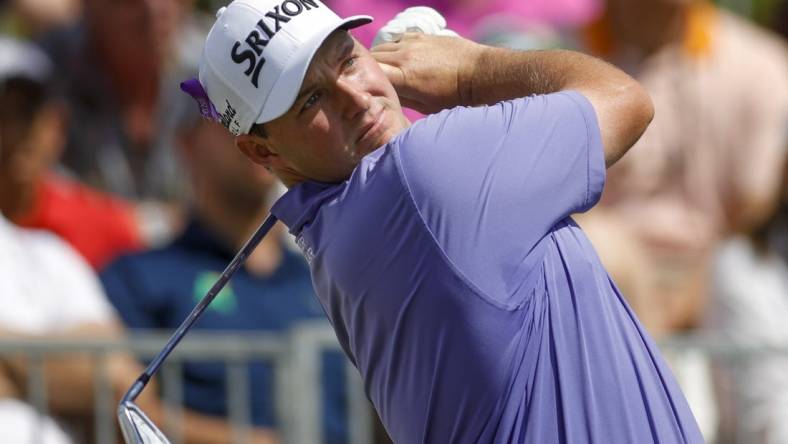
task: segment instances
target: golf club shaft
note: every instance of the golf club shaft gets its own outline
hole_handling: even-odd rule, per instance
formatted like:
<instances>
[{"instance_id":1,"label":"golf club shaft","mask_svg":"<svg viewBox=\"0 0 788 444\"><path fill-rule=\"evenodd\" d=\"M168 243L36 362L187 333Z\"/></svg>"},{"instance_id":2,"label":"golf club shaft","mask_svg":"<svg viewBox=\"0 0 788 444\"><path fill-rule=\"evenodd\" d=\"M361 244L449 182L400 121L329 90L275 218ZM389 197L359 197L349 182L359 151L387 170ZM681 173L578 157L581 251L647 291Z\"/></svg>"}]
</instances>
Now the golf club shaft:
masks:
<instances>
[{"instance_id":1,"label":"golf club shaft","mask_svg":"<svg viewBox=\"0 0 788 444\"><path fill-rule=\"evenodd\" d=\"M162 350L150 363L144 372L139 377L124 396L122 402L134 401L139 394L164 361L181 340L186 333L228 281L277 221L275 215L269 214L225 269L215 283L170 338Z\"/></svg>"}]
</instances>

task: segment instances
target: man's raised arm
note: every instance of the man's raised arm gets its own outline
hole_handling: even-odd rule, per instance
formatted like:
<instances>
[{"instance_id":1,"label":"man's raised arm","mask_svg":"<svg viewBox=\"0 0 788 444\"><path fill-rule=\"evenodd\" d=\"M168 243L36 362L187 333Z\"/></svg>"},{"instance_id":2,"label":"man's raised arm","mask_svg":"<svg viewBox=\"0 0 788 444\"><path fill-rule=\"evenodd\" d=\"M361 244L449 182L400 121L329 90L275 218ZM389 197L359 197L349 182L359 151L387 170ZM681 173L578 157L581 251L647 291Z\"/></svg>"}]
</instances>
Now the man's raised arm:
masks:
<instances>
[{"instance_id":1,"label":"man's raised arm","mask_svg":"<svg viewBox=\"0 0 788 444\"><path fill-rule=\"evenodd\" d=\"M405 34L400 42L380 44L372 49L372 53L394 85L404 105L422 112L430 113L460 105L471 106L484 105L535 94L545 94L568 90L578 91L590 101L596 112L605 152L606 166L611 166L637 141L653 118L654 110L650 97L637 81L619 69L603 61L578 52L562 50L538 51L518 51L481 45L462 38L415 34Z\"/></svg>"}]
</instances>

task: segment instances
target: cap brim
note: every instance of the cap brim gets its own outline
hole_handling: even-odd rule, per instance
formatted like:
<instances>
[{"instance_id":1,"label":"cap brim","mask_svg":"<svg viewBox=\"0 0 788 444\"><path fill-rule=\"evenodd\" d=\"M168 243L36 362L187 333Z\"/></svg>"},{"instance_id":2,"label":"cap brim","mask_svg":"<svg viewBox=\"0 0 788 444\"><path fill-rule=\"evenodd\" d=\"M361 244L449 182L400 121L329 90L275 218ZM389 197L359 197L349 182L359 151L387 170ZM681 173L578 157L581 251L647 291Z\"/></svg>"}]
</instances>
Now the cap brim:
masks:
<instances>
[{"instance_id":1,"label":"cap brim","mask_svg":"<svg viewBox=\"0 0 788 444\"><path fill-rule=\"evenodd\" d=\"M364 15L359 15L343 19L337 24L333 24L314 34L312 38L301 46L302 51L298 51L293 57L296 62L285 67L273 87L271 92L262 108L261 113L254 122L258 124L268 122L281 116L289 110L295 101L307 71L315 54L329 35L338 29L349 30L373 22L373 17Z\"/></svg>"},{"instance_id":2,"label":"cap brim","mask_svg":"<svg viewBox=\"0 0 788 444\"><path fill-rule=\"evenodd\" d=\"M355 28L373 22L373 17L365 15L357 15L359 16L354 16L344 19L341 25L336 29L343 29L347 30Z\"/></svg>"}]
</instances>

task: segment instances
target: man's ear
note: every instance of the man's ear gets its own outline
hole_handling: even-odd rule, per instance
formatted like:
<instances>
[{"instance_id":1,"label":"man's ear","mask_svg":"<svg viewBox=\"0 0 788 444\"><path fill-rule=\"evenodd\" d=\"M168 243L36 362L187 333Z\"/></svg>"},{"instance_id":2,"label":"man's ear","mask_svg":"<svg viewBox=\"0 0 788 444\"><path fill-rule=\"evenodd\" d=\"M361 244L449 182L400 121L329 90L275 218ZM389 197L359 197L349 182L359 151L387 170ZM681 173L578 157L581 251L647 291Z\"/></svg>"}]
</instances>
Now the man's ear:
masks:
<instances>
[{"instance_id":1,"label":"man's ear","mask_svg":"<svg viewBox=\"0 0 788 444\"><path fill-rule=\"evenodd\" d=\"M238 149L248 158L252 161L265 167L271 167L273 163L278 159L278 154L272 150L268 141L258 135L248 134L236 136L235 143Z\"/></svg>"}]
</instances>

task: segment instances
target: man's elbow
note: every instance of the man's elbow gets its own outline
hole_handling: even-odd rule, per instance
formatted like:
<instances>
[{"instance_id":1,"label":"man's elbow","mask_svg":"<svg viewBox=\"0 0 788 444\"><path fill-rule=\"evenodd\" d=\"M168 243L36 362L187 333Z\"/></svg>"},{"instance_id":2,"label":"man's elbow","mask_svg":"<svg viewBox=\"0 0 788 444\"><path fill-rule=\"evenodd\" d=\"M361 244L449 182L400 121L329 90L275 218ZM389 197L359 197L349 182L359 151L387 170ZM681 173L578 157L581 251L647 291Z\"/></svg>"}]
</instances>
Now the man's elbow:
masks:
<instances>
[{"instance_id":1,"label":"man's elbow","mask_svg":"<svg viewBox=\"0 0 788 444\"><path fill-rule=\"evenodd\" d=\"M606 163L608 168L621 158L640 138L653 120L655 111L653 103L649 94L637 81L632 81L619 87L615 95L613 117L606 142Z\"/></svg>"},{"instance_id":2,"label":"man's elbow","mask_svg":"<svg viewBox=\"0 0 788 444\"><path fill-rule=\"evenodd\" d=\"M633 132L635 135L633 145L645 131L653 119L655 111L653 102L649 94L639 83L634 82L629 88L630 89L631 111L633 118Z\"/></svg>"}]
</instances>

